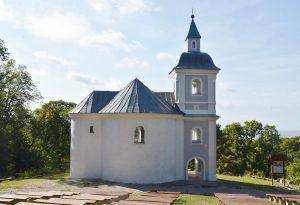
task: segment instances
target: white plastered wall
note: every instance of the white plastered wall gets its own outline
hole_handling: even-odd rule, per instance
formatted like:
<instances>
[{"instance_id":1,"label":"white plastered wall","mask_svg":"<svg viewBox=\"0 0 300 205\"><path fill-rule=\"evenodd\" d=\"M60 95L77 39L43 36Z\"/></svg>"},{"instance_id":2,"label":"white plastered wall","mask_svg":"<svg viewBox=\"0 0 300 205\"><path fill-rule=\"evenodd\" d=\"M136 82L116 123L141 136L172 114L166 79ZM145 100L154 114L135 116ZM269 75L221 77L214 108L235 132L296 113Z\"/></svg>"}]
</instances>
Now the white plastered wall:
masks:
<instances>
[{"instance_id":1,"label":"white plastered wall","mask_svg":"<svg viewBox=\"0 0 300 205\"><path fill-rule=\"evenodd\" d=\"M129 183L160 183L184 179L183 121L181 117L155 114L130 114L113 114L109 115L93 114L72 114L72 121L71 164L71 177L76 178L100 178L105 180ZM143 126L145 131L145 144L134 144L134 131L136 126ZM89 134L89 125L94 125L95 134Z\"/></svg>"},{"instance_id":2,"label":"white plastered wall","mask_svg":"<svg viewBox=\"0 0 300 205\"><path fill-rule=\"evenodd\" d=\"M87 115L86 118L71 118L71 146L70 150L71 158L71 163L70 170L72 178L90 178L91 176L95 178L100 178L101 168L100 166L101 162L101 138L102 140L101 133L101 120L97 116L93 115ZM89 133L90 129L90 125L94 127L94 133Z\"/></svg>"}]
</instances>

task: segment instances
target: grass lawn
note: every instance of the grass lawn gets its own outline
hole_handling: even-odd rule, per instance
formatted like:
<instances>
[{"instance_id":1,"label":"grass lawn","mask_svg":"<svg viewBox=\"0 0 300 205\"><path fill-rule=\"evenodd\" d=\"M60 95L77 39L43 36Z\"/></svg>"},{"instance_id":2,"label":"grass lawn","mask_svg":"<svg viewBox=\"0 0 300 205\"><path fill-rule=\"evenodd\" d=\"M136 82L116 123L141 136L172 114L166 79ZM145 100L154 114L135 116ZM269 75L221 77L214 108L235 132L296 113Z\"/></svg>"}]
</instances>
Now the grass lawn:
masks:
<instances>
[{"instance_id":1,"label":"grass lawn","mask_svg":"<svg viewBox=\"0 0 300 205\"><path fill-rule=\"evenodd\" d=\"M264 180L252 178L250 177L241 176L243 177L235 176L221 175L217 175L218 181L222 183L228 184L228 186L236 187L237 188L241 186L246 186L257 190L270 191L270 192L275 191L282 191L291 190L291 189L287 187L283 187L283 186L281 183L277 182L274 180L274 186L272 186L271 181Z\"/></svg>"},{"instance_id":2,"label":"grass lawn","mask_svg":"<svg viewBox=\"0 0 300 205\"><path fill-rule=\"evenodd\" d=\"M68 176L69 178L69 173L65 173L61 174L58 174L50 176L45 177L41 177L25 179L17 179L0 182L0 191L3 191L9 189L21 189L25 188L29 186L34 186L38 188L39 188L39 185L42 186L41 184L45 182L49 182L49 181L53 182L52 186L57 186L56 182L59 180L66 179Z\"/></svg>"},{"instance_id":3,"label":"grass lawn","mask_svg":"<svg viewBox=\"0 0 300 205\"><path fill-rule=\"evenodd\" d=\"M7 181L0 182L0 190L13 189L20 189L27 185L27 184L32 183L37 183L46 181L46 179L38 178L34 178L36 179L19 179Z\"/></svg>"},{"instance_id":4,"label":"grass lawn","mask_svg":"<svg viewBox=\"0 0 300 205\"><path fill-rule=\"evenodd\" d=\"M185 194L181 194L179 198L174 202L174 205L209 205L217 205L219 204L217 199L213 196L197 195Z\"/></svg>"}]
</instances>

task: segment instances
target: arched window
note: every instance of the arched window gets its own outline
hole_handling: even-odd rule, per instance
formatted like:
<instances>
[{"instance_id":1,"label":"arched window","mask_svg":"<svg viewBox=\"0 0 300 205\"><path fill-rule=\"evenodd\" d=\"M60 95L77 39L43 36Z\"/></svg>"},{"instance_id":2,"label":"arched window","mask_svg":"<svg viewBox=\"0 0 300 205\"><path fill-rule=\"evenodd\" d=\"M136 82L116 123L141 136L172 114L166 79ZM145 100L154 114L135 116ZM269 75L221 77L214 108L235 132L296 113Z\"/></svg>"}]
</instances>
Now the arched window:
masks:
<instances>
[{"instance_id":1,"label":"arched window","mask_svg":"<svg viewBox=\"0 0 300 205\"><path fill-rule=\"evenodd\" d=\"M198 128L194 128L192 131L192 143L202 143L202 139L201 141L202 138L201 134L202 134L200 129Z\"/></svg>"},{"instance_id":2,"label":"arched window","mask_svg":"<svg viewBox=\"0 0 300 205\"><path fill-rule=\"evenodd\" d=\"M137 127L136 127L134 135L134 143L137 144L143 144L145 143L144 134L145 132L143 127L141 126Z\"/></svg>"},{"instance_id":3,"label":"arched window","mask_svg":"<svg viewBox=\"0 0 300 205\"><path fill-rule=\"evenodd\" d=\"M196 47L196 41L194 39L192 42L192 48L195 49Z\"/></svg>"},{"instance_id":4,"label":"arched window","mask_svg":"<svg viewBox=\"0 0 300 205\"><path fill-rule=\"evenodd\" d=\"M192 82L192 95L201 95L201 83L199 79L194 79Z\"/></svg>"}]
</instances>

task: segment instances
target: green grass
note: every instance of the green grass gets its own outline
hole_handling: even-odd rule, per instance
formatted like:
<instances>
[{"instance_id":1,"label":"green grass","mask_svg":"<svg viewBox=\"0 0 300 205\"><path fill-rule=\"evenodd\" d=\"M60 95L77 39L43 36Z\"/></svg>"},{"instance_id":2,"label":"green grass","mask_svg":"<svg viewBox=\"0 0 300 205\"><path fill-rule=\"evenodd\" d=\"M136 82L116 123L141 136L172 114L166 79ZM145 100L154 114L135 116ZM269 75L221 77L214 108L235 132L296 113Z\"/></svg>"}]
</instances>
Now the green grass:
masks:
<instances>
[{"instance_id":1,"label":"green grass","mask_svg":"<svg viewBox=\"0 0 300 205\"><path fill-rule=\"evenodd\" d=\"M21 189L27 185L32 183L43 182L47 180L48 179L39 178L36 178L32 179L18 179L14 180L4 181L0 183L0 190L13 189Z\"/></svg>"},{"instance_id":2,"label":"green grass","mask_svg":"<svg viewBox=\"0 0 300 205\"><path fill-rule=\"evenodd\" d=\"M53 186L57 186L59 184L56 184L57 181L66 179L69 177L69 173L63 173L59 174L55 174L50 176L40 177L25 179L17 179L0 182L0 191L6 190L9 189L23 189L27 187L28 186L34 186L38 188L42 188L42 186L40 184L49 180L53 182Z\"/></svg>"},{"instance_id":3,"label":"green grass","mask_svg":"<svg viewBox=\"0 0 300 205\"><path fill-rule=\"evenodd\" d=\"M218 175L217 174L218 182L225 184L234 188L238 188L242 186L244 186L258 190L269 191L280 191L284 192L291 189L287 187L283 187L283 185L275 181L274 182L274 186L272 186L271 181L264 180L243 176L242 177L238 176Z\"/></svg>"},{"instance_id":4,"label":"green grass","mask_svg":"<svg viewBox=\"0 0 300 205\"><path fill-rule=\"evenodd\" d=\"M179 198L174 202L174 205L217 205L219 204L217 199L213 196L199 195L185 194L181 194Z\"/></svg>"}]
</instances>

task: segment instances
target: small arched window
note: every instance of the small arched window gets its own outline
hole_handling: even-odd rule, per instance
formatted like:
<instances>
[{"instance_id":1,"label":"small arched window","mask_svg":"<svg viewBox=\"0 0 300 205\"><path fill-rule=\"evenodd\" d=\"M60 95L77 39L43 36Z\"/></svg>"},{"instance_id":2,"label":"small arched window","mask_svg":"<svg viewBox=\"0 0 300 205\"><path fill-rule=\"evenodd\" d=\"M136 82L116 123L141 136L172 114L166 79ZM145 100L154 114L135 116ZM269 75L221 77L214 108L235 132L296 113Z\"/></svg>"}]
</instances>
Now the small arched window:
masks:
<instances>
[{"instance_id":1,"label":"small arched window","mask_svg":"<svg viewBox=\"0 0 300 205\"><path fill-rule=\"evenodd\" d=\"M134 135L134 143L137 144L144 144L145 142L144 136L145 132L143 127L141 126L137 126L139 127L136 127Z\"/></svg>"},{"instance_id":2,"label":"small arched window","mask_svg":"<svg viewBox=\"0 0 300 205\"><path fill-rule=\"evenodd\" d=\"M199 79L194 79L192 82L192 95L201 95L201 83Z\"/></svg>"},{"instance_id":3,"label":"small arched window","mask_svg":"<svg viewBox=\"0 0 300 205\"><path fill-rule=\"evenodd\" d=\"M200 129L198 128L194 128L192 131L192 143L202 143L202 136L201 136L202 134Z\"/></svg>"},{"instance_id":4,"label":"small arched window","mask_svg":"<svg viewBox=\"0 0 300 205\"><path fill-rule=\"evenodd\" d=\"M195 49L196 47L196 41L194 39L192 42L192 49Z\"/></svg>"}]
</instances>

